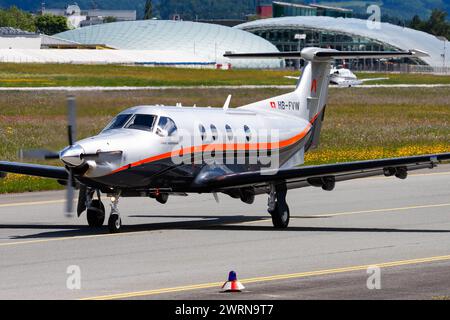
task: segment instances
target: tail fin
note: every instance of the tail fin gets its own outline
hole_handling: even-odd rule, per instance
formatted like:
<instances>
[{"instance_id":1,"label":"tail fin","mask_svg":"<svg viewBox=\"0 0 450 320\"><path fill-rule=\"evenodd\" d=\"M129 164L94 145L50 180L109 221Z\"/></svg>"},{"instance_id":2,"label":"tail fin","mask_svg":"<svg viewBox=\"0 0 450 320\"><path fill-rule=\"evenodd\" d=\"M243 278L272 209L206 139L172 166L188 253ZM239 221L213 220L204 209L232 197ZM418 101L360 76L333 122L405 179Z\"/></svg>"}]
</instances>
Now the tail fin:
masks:
<instances>
[{"instance_id":1,"label":"tail fin","mask_svg":"<svg viewBox=\"0 0 450 320\"><path fill-rule=\"evenodd\" d=\"M344 52L331 49L313 48L306 48L299 52L257 53L245 53L241 54L227 53L224 57L244 59L242 58L256 59L260 58L265 59L269 58L292 59L304 59L307 63L297 84L295 91L287 94L261 101L242 107L246 109L252 109L256 111L279 112L284 112L288 109L291 114L302 118L310 122L313 126L313 133L310 145L306 148L313 148L319 145L321 128L328 99L328 92L331 63L336 59L379 58L422 57L429 56L426 53L418 50L412 50L404 52L389 52L385 51L379 52Z\"/></svg>"}]
</instances>

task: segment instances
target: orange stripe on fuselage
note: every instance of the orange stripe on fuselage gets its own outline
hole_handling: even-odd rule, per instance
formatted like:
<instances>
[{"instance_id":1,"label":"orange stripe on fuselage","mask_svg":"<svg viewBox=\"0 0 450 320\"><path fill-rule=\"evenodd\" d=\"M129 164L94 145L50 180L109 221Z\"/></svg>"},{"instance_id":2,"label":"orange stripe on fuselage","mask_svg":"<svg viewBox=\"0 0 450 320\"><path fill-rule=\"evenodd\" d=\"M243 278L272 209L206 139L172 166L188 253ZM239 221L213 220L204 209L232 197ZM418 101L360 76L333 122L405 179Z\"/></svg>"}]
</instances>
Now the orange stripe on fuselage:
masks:
<instances>
[{"instance_id":1,"label":"orange stripe on fuselage","mask_svg":"<svg viewBox=\"0 0 450 320\"><path fill-rule=\"evenodd\" d=\"M233 150L237 151L248 150L272 150L284 148L292 145L304 138L309 132L313 124L318 117L317 114L311 121L309 125L299 134L289 139L283 141L272 143L260 143L250 144L246 143L240 144L234 143L236 144L208 144L206 145L189 147L165 153L152 157L129 164L118 169L112 172L112 174L120 172L128 169L157 161L170 158L174 155L183 155L204 152L205 150L212 151L224 151Z\"/></svg>"}]
</instances>

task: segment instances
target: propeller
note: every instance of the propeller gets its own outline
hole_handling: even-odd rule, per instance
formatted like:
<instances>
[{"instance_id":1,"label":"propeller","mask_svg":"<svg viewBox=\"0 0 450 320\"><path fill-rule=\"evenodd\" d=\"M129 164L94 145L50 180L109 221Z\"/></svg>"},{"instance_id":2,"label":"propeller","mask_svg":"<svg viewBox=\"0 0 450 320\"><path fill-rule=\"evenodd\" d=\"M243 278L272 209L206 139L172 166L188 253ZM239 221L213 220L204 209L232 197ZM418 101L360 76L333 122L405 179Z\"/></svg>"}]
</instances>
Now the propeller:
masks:
<instances>
[{"instance_id":1,"label":"propeller","mask_svg":"<svg viewBox=\"0 0 450 320\"><path fill-rule=\"evenodd\" d=\"M68 96L67 101L68 120L67 131L69 145L72 147L76 140L76 102L74 96ZM19 157L23 162L23 159L36 160L53 160L60 159L60 153L59 153L45 149L33 149L29 150L19 150ZM66 204L65 206L66 216L71 217L73 216L75 191L76 183L74 175L74 168L67 166L68 174L68 180L66 188ZM93 158L100 155L83 155L87 158L91 157Z\"/></svg>"},{"instance_id":2,"label":"propeller","mask_svg":"<svg viewBox=\"0 0 450 320\"><path fill-rule=\"evenodd\" d=\"M24 159L31 160L54 160L59 159L59 153L54 152L46 149L40 149L22 150L22 148L19 152L19 157L22 162Z\"/></svg>"},{"instance_id":3,"label":"propeller","mask_svg":"<svg viewBox=\"0 0 450 320\"><path fill-rule=\"evenodd\" d=\"M73 146L76 139L76 101L74 96L68 96L67 100L68 116L68 124L67 128L68 136L68 141L70 146ZM74 176L73 168L67 167L69 175L68 180L66 196L66 217L73 217L74 205L73 206L75 195L75 188L76 182Z\"/></svg>"}]
</instances>

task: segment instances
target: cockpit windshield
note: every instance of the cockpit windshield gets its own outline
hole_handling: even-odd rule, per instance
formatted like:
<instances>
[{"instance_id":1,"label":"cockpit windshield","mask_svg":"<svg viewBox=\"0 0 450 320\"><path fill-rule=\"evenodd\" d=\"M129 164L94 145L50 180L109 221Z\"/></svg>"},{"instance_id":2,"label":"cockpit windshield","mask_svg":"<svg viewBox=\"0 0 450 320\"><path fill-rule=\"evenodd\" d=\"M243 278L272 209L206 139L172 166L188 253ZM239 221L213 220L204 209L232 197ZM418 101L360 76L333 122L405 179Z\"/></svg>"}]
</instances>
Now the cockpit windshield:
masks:
<instances>
[{"instance_id":1,"label":"cockpit windshield","mask_svg":"<svg viewBox=\"0 0 450 320\"><path fill-rule=\"evenodd\" d=\"M132 114L121 114L123 115L119 115L111 121L111 123L102 131L104 131L123 128L124 126L132 116Z\"/></svg>"},{"instance_id":2,"label":"cockpit windshield","mask_svg":"<svg viewBox=\"0 0 450 320\"><path fill-rule=\"evenodd\" d=\"M155 123L157 117L153 115L149 115L135 114L128 122L125 126L125 128L132 129L142 130L152 132L154 127Z\"/></svg>"},{"instance_id":3,"label":"cockpit windshield","mask_svg":"<svg viewBox=\"0 0 450 320\"><path fill-rule=\"evenodd\" d=\"M104 130L104 131L123 128L140 130L152 132L156 122L157 116L153 115L143 114L124 114L116 117Z\"/></svg>"}]
</instances>

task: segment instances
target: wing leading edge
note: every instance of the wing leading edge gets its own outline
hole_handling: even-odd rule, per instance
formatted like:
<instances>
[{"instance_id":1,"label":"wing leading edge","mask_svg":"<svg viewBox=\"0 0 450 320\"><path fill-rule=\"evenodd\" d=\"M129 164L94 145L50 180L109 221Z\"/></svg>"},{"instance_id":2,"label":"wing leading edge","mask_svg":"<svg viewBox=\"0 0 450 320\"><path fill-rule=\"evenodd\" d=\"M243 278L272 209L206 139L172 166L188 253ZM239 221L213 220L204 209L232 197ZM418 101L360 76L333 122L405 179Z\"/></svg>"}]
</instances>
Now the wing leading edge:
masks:
<instances>
[{"instance_id":1,"label":"wing leading edge","mask_svg":"<svg viewBox=\"0 0 450 320\"><path fill-rule=\"evenodd\" d=\"M443 161L450 160L450 153L440 154L375 160L302 167L291 169L248 172L209 177L196 181L195 187L204 191L215 191L252 186L253 187L261 187L273 183L286 183L289 189L304 187L309 186L321 187L325 189L333 187L335 182L343 181L381 175L390 176L395 176L401 179L405 179L409 171L435 167Z\"/></svg>"},{"instance_id":2,"label":"wing leading edge","mask_svg":"<svg viewBox=\"0 0 450 320\"><path fill-rule=\"evenodd\" d=\"M10 173L41 177L54 179L61 180L68 180L68 174L65 168L61 167L41 165L23 163L9 162L0 162L0 173Z\"/></svg>"}]
</instances>

